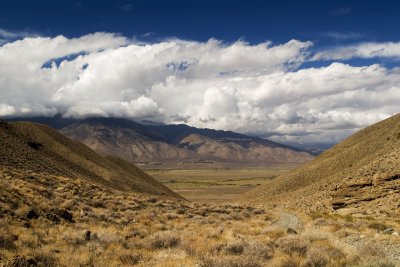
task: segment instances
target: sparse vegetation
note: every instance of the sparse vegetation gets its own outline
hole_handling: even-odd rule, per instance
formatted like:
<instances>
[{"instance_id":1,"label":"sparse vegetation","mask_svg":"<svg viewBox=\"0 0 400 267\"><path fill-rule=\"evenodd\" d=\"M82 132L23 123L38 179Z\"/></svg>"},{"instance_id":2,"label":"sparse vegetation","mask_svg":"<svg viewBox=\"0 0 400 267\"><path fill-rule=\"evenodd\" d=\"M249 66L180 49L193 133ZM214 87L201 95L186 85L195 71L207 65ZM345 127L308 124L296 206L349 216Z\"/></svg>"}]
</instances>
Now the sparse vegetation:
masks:
<instances>
[{"instance_id":1,"label":"sparse vegetation","mask_svg":"<svg viewBox=\"0 0 400 267\"><path fill-rule=\"evenodd\" d=\"M28 176L15 169L3 168L0 173L0 208L1 212L0 261L3 266L218 266L308 266L395 266L400 244L398 236L380 233L384 226L399 230L399 222L373 220L366 218L349 218L342 216L328 214L307 216L303 218L308 226L303 230L298 230L298 234L288 232L286 228L278 225L279 218L274 211L252 206L235 204L212 205L153 197L119 191L89 182L46 174L32 173ZM36 216L27 216L34 209ZM46 197L51 193L51 201ZM72 219L68 216L59 216L70 214ZM346 236L340 233L346 231Z\"/></svg>"},{"instance_id":2,"label":"sparse vegetation","mask_svg":"<svg viewBox=\"0 0 400 267\"><path fill-rule=\"evenodd\" d=\"M267 167L239 168L233 169L226 169L222 168L216 169L151 169L144 170L149 174L162 183L187 199L191 201L213 203L223 203L238 198L246 192L260 185L264 185L279 175L286 173L298 165L282 164L277 166Z\"/></svg>"},{"instance_id":3,"label":"sparse vegetation","mask_svg":"<svg viewBox=\"0 0 400 267\"><path fill-rule=\"evenodd\" d=\"M246 203L213 204L189 202L181 198L151 178L145 182L146 175L129 163L115 159L105 160L86 148L75 149L69 140L61 138L55 132L37 127L33 136L41 140L25 140L43 145L32 148L26 142L14 149L10 146L1 151L0 164L0 266L174 266L219 266L223 267L294 266L395 266L400 264L400 222L398 218L378 217L311 209L305 213L295 214L287 210L261 205L257 206ZM22 138L31 129L28 124L21 124L22 132L15 133L15 139ZM130 185L132 190L123 190L124 183L137 177L139 181ZM110 170L119 171L117 177ZM67 154L73 150L80 153ZM63 158L63 152L70 158ZM46 162L38 160L39 155ZM61 144L68 144L68 149ZM160 193L154 196L153 191Z\"/></svg>"}]
</instances>

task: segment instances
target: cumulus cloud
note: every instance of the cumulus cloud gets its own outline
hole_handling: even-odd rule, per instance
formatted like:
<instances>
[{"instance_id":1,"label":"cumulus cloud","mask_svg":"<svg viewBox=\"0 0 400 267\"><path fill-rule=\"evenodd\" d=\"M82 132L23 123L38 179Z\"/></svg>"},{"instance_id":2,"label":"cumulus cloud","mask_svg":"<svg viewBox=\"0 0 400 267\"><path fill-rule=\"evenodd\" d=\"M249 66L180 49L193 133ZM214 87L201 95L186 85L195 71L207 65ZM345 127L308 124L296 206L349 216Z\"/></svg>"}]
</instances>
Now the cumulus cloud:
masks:
<instances>
[{"instance_id":1,"label":"cumulus cloud","mask_svg":"<svg viewBox=\"0 0 400 267\"><path fill-rule=\"evenodd\" d=\"M334 63L320 68L301 68L302 64L317 57L311 53L312 43L293 40L283 44L275 45L269 42L252 45L243 41L228 44L214 39L204 42L189 41L173 39L151 44L143 44L110 33L97 33L71 39L62 36L52 37L29 37L4 44L0 48L0 117L25 116L52 116L59 113L66 117L83 117L94 116L130 118L138 120L147 119L168 123L187 123L194 126L238 131L246 133L252 133L282 141L311 142L335 142L354 131L398 112L400 75L399 69L388 69L377 64L356 67L341 63Z\"/></svg>"}]
</instances>

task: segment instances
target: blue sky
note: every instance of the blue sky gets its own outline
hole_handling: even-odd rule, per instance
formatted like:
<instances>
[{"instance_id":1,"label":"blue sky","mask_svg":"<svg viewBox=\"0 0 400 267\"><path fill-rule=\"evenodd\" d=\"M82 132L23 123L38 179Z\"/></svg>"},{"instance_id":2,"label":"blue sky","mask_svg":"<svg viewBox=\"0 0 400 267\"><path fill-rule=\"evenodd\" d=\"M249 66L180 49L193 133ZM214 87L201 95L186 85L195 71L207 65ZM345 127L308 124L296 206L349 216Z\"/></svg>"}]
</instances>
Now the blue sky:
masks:
<instances>
[{"instance_id":1,"label":"blue sky","mask_svg":"<svg viewBox=\"0 0 400 267\"><path fill-rule=\"evenodd\" d=\"M288 143L335 143L359 129L400 112L400 42L398 32L400 21L398 1L250 1L23 1L0 1L0 117L31 116L52 116L59 113L66 117L88 117L92 116L119 117L137 120L147 119L168 123L186 123L194 126L230 130L257 135Z\"/></svg>"},{"instance_id":2,"label":"blue sky","mask_svg":"<svg viewBox=\"0 0 400 267\"><path fill-rule=\"evenodd\" d=\"M8 1L1 1L0 18L0 26L10 31L28 31L40 33L51 36L62 34L69 37L75 37L98 31L117 32L127 36L134 36L141 38L156 39L170 37L201 41L206 41L211 37L229 42L242 38L252 43L257 43L267 40L271 40L278 43L286 42L291 39L310 40L321 45L328 45L366 40L371 41L392 41L397 38L397 27L400 22L398 12L400 5L399 1L337 1L327 0L323 1L297 0L263 1L259 0L215 1L204 0L182 1L153 1L149 0L135 1L25 1L18 0Z\"/></svg>"}]
</instances>

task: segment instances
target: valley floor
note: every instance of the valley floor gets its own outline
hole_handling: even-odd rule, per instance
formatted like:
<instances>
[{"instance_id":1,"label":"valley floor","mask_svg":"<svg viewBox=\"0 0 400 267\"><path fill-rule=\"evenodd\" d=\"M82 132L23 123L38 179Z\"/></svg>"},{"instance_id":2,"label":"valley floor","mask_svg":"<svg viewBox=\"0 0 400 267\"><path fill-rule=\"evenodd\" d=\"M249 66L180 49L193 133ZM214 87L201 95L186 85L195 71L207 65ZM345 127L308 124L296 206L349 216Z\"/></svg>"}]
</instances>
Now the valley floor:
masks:
<instances>
[{"instance_id":1,"label":"valley floor","mask_svg":"<svg viewBox=\"0 0 400 267\"><path fill-rule=\"evenodd\" d=\"M287 172L297 166L295 165L278 165L273 167L253 168L243 168L189 169L150 169L144 170L149 174L169 188L186 198L188 200L194 202L214 204L228 202L236 199L248 191L260 185L264 184L278 176Z\"/></svg>"},{"instance_id":2,"label":"valley floor","mask_svg":"<svg viewBox=\"0 0 400 267\"><path fill-rule=\"evenodd\" d=\"M0 266L184 266L214 267L300 266L400 266L400 221L393 219L358 218L321 213L299 214L292 211L276 211L248 205L193 203L121 192L79 180L36 173L22 173L13 169L0 169Z\"/></svg>"}]
</instances>

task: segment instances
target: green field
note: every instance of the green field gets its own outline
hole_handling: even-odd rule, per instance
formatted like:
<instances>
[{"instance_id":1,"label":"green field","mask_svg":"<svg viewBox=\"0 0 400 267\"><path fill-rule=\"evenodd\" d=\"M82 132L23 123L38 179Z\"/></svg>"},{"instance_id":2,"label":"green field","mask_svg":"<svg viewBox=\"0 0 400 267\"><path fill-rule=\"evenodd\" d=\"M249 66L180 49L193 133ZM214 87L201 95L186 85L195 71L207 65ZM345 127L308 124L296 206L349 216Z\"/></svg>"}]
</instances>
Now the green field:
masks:
<instances>
[{"instance_id":1,"label":"green field","mask_svg":"<svg viewBox=\"0 0 400 267\"><path fill-rule=\"evenodd\" d=\"M218 203L229 201L238 197L247 191L265 183L274 178L294 168L296 166L275 166L277 167L261 168L224 169L152 169L146 170L146 172L165 185L189 200L197 202Z\"/></svg>"}]
</instances>

